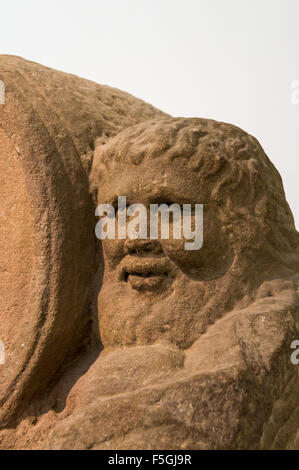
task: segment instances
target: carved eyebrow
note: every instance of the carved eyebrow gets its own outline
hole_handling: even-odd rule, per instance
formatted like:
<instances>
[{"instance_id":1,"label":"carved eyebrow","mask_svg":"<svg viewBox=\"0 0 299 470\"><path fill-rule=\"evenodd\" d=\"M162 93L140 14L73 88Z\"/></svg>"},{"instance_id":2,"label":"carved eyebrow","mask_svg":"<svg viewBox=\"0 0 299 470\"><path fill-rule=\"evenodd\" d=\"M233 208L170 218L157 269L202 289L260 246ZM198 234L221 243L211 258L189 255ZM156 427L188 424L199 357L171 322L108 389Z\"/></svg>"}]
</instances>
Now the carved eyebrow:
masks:
<instances>
[{"instance_id":1,"label":"carved eyebrow","mask_svg":"<svg viewBox=\"0 0 299 470\"><path fill-rule=\"evenodd\" d=\"M112 196L111 198L107 198L107 200L103 202L109 204L115 209L117 209L118 205L118 196L116 195Z\"/></svg>"},{"instance_id":2,"label":"carved eyebrow","mask_svg":"<svg viewBox=\"0 0 299 470\"><path fill-rule=\"evenodd\" d=\"M169 206L176 203L175 202L175 201L167 197L158 196L150 199L150 204L156 204L160 205L163 204L167 204Z\"/></svg>"}]
</instances>

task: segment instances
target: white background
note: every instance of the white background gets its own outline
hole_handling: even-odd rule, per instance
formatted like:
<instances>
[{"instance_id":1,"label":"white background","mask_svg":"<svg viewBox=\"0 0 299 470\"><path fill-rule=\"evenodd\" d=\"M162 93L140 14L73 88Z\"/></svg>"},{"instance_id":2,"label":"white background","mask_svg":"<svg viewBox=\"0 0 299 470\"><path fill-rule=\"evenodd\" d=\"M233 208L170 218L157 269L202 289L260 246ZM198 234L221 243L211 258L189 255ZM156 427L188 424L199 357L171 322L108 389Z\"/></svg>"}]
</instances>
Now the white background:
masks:
<instances>
[{"instance_id":1,"label":"white background","mask_svg":"<svg viewBox=\"0 0 299 470\"><path fill-rule=\"evenodd\" d=\"M30 60L125 90L175 116L194 116L211 118L235 124L257 137L267 153L282 175L287 197L299 228L298 172L299 130L299 105L291 102L291 83L299 78L299 0L71 0L0 0L0 53L18 55Z\"/></svg>"}]
</instances>

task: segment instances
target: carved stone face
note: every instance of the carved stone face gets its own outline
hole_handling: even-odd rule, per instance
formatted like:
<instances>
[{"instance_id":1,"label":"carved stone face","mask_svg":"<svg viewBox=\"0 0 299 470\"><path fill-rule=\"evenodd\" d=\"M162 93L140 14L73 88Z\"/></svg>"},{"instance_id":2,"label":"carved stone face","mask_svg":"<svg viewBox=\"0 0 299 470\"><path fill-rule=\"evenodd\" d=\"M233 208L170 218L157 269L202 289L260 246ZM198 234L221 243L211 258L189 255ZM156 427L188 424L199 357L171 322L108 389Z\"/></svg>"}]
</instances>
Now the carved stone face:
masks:
<instances>
[{"instance_id":1,"label":"carved stone face","mask_svg":"<svg viewBox=\"0 0 299 470\"><path fill-rule=\"evenodd\" d=\"M293 219L285 199L280 177L256 140L240 129L228 124L202 119L168 118L148 121L124 130L105 145L97 148L91 177L92 185L98 192L98 203L109 203L117 207L118 196L126 196L127 205L141 203L149 209L150 204L196 204L203 204L203 247L197 251L184 250L185 239L129 240L103 240L104 277L98 303L100 334L105 347L139 344L150 344L164 339L186 349L215 321L237 305L249 305L263 280L281 276L282 258L293 262L290 253L294 252L296 241Z\"/></svg>"},{"instance_id":2,"label":"carved stone face","mask_svg":"<svg viewBox=\"0 0 299 470\"><path fill-rule=\"evenodd\" d=\"M125 162L119 162L107 172L102 181L99 202L115 205L118 195L126 196L128 205L141 202L149 210L149 204L188 204L202 203L204 215L203 246L200 250L188 251L184 249L185 239L134 240L128 238L124 240L103 240L103 246L105 267L103 284L99 298L99 317L101 336L104 346L138 344L148 344L163 338L182 346L189 345L195 329L198 336L206 327L206 317L200 318L200 310L208 301L205 284L216 284L218 279L224 276L232 262L233 256L226 233L222 229L217 204L200 194L197 174L188 167L184 158L180 158L170 164L162 154L158 159L144 159L138 166ZM170 233L172 220L170 217Z\"/></svg>"}]
</instances>

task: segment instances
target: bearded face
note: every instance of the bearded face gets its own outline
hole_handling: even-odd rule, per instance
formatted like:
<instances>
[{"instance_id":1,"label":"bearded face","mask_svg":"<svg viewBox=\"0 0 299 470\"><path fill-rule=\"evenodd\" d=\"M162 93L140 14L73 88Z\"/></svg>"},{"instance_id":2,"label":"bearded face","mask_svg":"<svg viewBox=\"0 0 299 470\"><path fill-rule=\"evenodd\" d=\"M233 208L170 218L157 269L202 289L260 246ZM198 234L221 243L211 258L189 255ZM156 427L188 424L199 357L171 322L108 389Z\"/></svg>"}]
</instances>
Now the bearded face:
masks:
<instances>
[{"instance_id":1,"label":"bearded face","mask_svg":"<svg viewBox=\"0 0 299 470\"><path fill-rule=\"evenodd\" d=\"M158 239L119 239L116 230L116 238L103 240L104 261L105 265L103 285L99 297L98 306L101 337L105 347L118 345L151 344L158 340L165 339L182 347L186 347L207 328L208 316L201 313L214 294L217 286L225 276L234 259L227 236L222 228L216 203L199 194L198 176L185 163L183 158L171 165L162 156L156 159L146 159L137 166L119 162L103 175L99 203L108 203L116 206L119 195L126 196L127 205L136 204L143 204L148 213L147 221L150 222L150 204L187 204L203 204L203 247L198 250L185 250L186 239L173 239L173 219L170 218L169 239L161 238L161 230L158 230ZM191 225L194 225L195 214L191 211ZM132 217L127 217L127 225L131 222ZM116 211L116 223L119 215Z\"/></svg>"}]
</instances>

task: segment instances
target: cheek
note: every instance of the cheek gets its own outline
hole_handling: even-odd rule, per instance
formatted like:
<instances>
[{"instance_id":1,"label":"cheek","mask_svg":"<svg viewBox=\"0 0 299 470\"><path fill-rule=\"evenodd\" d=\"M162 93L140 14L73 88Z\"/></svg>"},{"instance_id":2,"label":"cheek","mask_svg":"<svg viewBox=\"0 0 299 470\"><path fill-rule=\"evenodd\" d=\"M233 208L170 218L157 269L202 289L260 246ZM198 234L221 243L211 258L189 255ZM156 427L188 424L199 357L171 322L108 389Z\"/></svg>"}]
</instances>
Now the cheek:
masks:
<instances>
[{"instance_id":1,"label":"cheek","mask_svg":"<svg viewBox=\"0 0 299 470\"><path fill-rule=\"evenodd\" d=\"M102 241L102 242L105 260L108 264L109 266L113 268L117 266L123 257L124 255L124 246L125 240L119 240L115 239L115 240L106 239Z\"/></svg>"},{"instance_id":2,"label":"cheek","mask_svg":"<svg viewBox=\"0 0 299 470\"><path fill-rule=\"evenodd\" d=\"M165 253L174 263L178 265L183 272L198 276L204 278L211 278L225 272L227 268L231 263L233 258L233 251L228 238L219 221L216 217L206 217L204 221L203 230L203 245L201 249L197 250L186 250L185 245L186 239L176 240L159 240Z\"/></svg>"}]
</instances>

